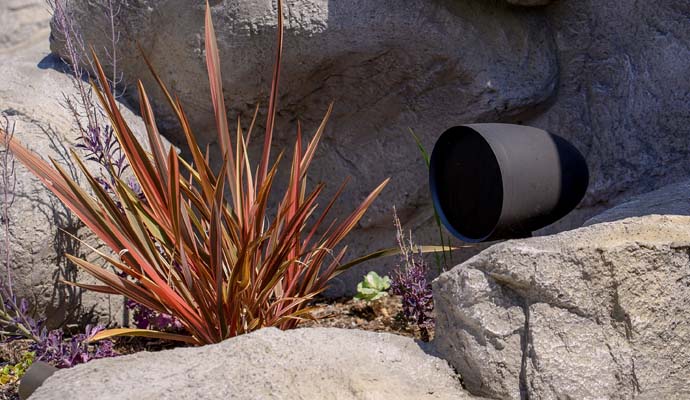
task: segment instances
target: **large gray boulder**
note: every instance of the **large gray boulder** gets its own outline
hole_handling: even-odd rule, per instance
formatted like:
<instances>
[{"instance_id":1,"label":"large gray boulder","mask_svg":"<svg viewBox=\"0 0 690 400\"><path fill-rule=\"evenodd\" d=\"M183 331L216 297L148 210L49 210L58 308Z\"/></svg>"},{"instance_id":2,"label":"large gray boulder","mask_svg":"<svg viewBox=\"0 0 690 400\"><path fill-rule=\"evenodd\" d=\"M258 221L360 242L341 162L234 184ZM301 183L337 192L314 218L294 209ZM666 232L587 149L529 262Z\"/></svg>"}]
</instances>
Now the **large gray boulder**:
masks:
<instances>
[{"instance_id":1,"label":"large gray boulder","mask_svg":"<svg viewBox=\"0 0 690 400\"><path fill-rule=\"evenodd\" d=\"M54 373L32 396L31 400L64 399L82 400L99 399L173 399L177 400L194 399L335 399L339 400L358 399L451 399L458 400L475 398L462 389L458 378L445 361L425 353L412 339L396 335L330 328L309 328L282 332L274 328L267 328L213 345L196 348L182 348L154 353L144 352L118 358L98 360Z\"/></svg>"},{"instance_id":2,"label":"large gray boulder","mask_svg":"<svg viewBox=\"0 0 690 400\"><path fill-rule=\"evenodd\" d=\"M354 178L333 214L341 217L387 176L394 179L348 241L352 256L395 245L391 206L396 205L404 222L423 242L438 242L426 181L427 170L408 128L414 128L430 151L436 136L452 125L467 122L505 120L528 111L552 97L557 85L557 54L543 14L529 9L517 9L502 1L412 0L402 6L398 0L368 1L285 0L286 29L279 118L274 149L292 148L298 118L311 134L332 100L336 108L310 175L312 182L328 181L327 199L347 175ZM148 0L123 3L117 25L123 33L118 49L121 70L130 89L140 78L148 88L156 87L135 45L138 40L163 78L180 97L201 142L214 141L212 112L204 59L204 1L172 0ZM275 0L226 0L211 2L222 63L222 72L231 119L242 113L246 124L257 103L266 106L274 54L277 15ZM71 0L86 40L99 49L109 45L102 31L104 12L98 1ZM151 90L158 114L171 139L181 140L165 101L157 90ZM340 276L333 293L354 292L355 284L371 265ZM66 56L57 34L51 44L53 51ZM276 185L283 186L288 179L286 167Z\"/></svg>"},{"instance_id":3,"label":"large gray boulder","mask_svg":"<svg viewBox=\"0 0 690 400\"><path fill-rule=\"evenodd\" d=\"M462 376L466 388L474 394L503 399L632 399L690 399L690 267L690 217L657 215L599 224L551 236L509 241L496 245L440 276L433 284L437 321L434 345L440 356L448 360Z\"/></svg>"},{"instance_id":4,"label":"large gray boulder","mask_svg":"<svg viewBox=\"0 0 690 400\"><path fill-rule=\"evenodd\" d=\"M25 298L39 317L46 317L48 326L55 327L65 323L110 322L123 323L123 298L82 291L62 284L61 280L93 282L88 275L69 262L63 255L69 253L97 261L92 252L79 241L83 240L92 246L101 247L78 220L26 169L17 161L14 199L9 210L10 226L10 249L0 248L0 255L4 262L6 251L10 252L11 278L15 295ZM0 57L0 75L3 79L0 85L0 115L6 116L15 128L15 138L45 159L53 158L79 179L78 167L69 160L69 150L74 148L79 136L71 114L64 106L64 96L74 96L77 92L70 77L65 71L66 65L50 53L47 28L37 37L26 36L24 41ZM145 128L141 119L123 105L121 110L141 140L145 144ZM17 2L0 2L0 13L3 17L14 12L9 6ZM0 262L0 280L8 282L5 265ZM9 26L0 24L0 32L4 32ZM4 232L0 232L0 238L4 241ZM0 181L0 194L4 191ZM4 199L0 196L0 208ZM36 13L37 18L44 14Z\"/></svg>"}]
</instances>

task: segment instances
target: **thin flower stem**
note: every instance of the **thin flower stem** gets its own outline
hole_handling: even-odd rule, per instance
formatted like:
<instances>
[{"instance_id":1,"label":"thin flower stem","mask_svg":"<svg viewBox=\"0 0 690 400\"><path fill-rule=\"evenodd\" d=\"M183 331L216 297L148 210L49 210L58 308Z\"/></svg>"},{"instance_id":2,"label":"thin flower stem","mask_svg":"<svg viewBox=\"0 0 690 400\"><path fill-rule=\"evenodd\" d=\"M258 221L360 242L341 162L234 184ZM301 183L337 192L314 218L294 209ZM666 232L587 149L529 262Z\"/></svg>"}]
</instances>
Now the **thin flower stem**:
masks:
<instances>
[{"instance_id":1,"label":"thin flower stem","mask_svg":"<svg viewBox=\"0 0 690 400\"><path fill-rule=\"evenodd\" d=\"M83 41L76 25L71 15L70 4L69 0L47 0L48 4L53 12L54 19L56 28L62 36L69 58L69 64L72 70L73 82L78 91L81 104L84 108L84 112L88 122L87 127L89 129L98 126L98 116L95 105L83 80L85 73L81 66L82 59L81 54L85 53ZM83 51L80 53L79 48Z\"/></svg>"}]
</instances>

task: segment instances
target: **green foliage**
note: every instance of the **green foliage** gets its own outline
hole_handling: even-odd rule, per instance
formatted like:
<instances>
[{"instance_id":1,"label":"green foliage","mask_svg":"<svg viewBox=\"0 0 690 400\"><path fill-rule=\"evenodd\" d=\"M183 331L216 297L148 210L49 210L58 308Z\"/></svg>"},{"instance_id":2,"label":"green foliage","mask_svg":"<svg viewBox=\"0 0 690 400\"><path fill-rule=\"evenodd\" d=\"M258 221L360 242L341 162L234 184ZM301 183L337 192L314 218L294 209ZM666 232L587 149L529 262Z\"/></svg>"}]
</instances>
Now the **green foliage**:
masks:
<instances>
[{"instance_id":1,"label":"green foliage","mask_svg":"<svg viewBox=\"0 0 690 400\"><path fill-rule=\"evenodd\" d=\"M368 301L366 302L374 301L382 297L387 296L387 291L390 287L391 283L390 277L386 276L382 277L372 270L366 275L365 275L363 280L357 284L357 294L353 299Z\"/></svg>"},{"instance_id":2,"label":"green foliage","mask_svg":"<svg viewBox=\"0 0 690 400\"><path fill-rule=\"evenodd\" d=\"M13 365L9 364L4 366L0 371L0 385L12 384L19 380L25 373L28 368L33 364L35 356L35 352L26 352L23 356L19 363Z\"/></svg>"}]
</instances>

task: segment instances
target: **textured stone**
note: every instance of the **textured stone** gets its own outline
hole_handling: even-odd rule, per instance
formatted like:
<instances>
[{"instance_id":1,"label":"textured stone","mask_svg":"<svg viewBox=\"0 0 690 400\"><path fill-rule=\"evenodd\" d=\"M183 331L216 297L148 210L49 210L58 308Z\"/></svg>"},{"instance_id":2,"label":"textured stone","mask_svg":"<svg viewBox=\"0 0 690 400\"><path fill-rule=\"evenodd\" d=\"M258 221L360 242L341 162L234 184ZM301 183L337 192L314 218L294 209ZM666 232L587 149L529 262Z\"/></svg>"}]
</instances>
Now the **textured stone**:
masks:
<instances>
[{"instance_id":1,"label":"textured stone","mask_svg":"<svg viewBox=\"0 0 690 400\"><path fill-rule=\"evenodd\" d=\"M286 26L279 118L274 149L291 148L297 119L303 120L307 133L312 133L332 100L336 108L310 174L311 182L329 182L324 199L334 192L346 175L354 178L333 213L341 217L388 175L394 179L348 241L351 257L395 244L391 208L396 205L403 221L423 242L438 242L427 186L426 167L407 128L414 128L430 151L436 136L452 125L465 122L503 120L530 110L552 96L557 83L556 51L542 15L535 10L512 7L503 2L440 0L415 0L406 2L403 8L397 0L367 1L285 0ZM130 88L140 78L148 88L155 85L134 44L139 41L164 79L180 97L201 141L212 140L213 119L204 61L203 24L204 2L148 0L124 3L118 19L123 35L119 48L121 69ZM274 53L276 22L275 1L258 0L247 1L228 0L211 3L223 68L222 72L231 118L241 112L247 121L257 102L266 105ZM76 17L82 24L85 38L99 49L108 44L100 31L102 11L95 1L74 0ZM170 138L179 140L167 106L160 93L152 89L153 101ZM333 293L352 292L368 265L337 278ZM282 169L277 185L287 182L287 168ZM59 39L52 41L52 49L63 55ZM380 271L393 260L377 262L375 267Z\"/></svg>"},{"instance_id":2,"label":"textured stone","mask_svg":"<svg viewBox=\"0 0 690 400\"><path fill-rule=\"evenodd\" d=\"M45 0L4 0L0 2L0 55L9 52L18 50L27 44L45 38L49 29L50 13L48 12Z\"/></svg>"},{"instance_id":3,"label":"textured stone","mask_svg":"<svg viewBox=\"0 0 690 400\"><path fill-rule=\"evenodd\" d=\"M227 340L219 344L195 348L183 348L154 353L140 353L113 359L102 359L58 372L46 381L32 396L31 400L54 399L140 399L144 398L169 399L341 399L465 399L474 398L462 389L458 378L445 361L427 354L410 338L389 334L329 328L301 329L283 332L272 327Z\"/></svg>"},{"instance_id":4,"label":"textured stone","mask_svg":"<svg viewBox=\"0 0 690 400\"><path fill-rule=\"evenodd\" d=\"M533 6L543 6L548 4L552 1L550 0L506 0L509 2L508 3L516 5L532 7Z\"/></svg>"},{"instance_id":5,"label":"textured stone","mask_svg":"<svg viewBox=\"0 0 690 400\"><path fill-rule=\"evenodd\" d=\"M585 222L585 226L599 223L619 220L631 217L650 215L654 214L669 215L686 215L690 216L690 179L665 186L657 190L637 196L634 196L621 204L599 214Z\"/></svg>"},{"instance_id":6,"label":"textured stone","mask_svg":"<svg viewBox=\"0 0 690 400\"><path fill-rule=\"evenodd\" d=\"M590 167L590 187L581 207L585 211L576 215L568 227L577 226L593 215L625 200L633 195L647 192L686 178L690 175L689 155L690 149L690 69L690 28L690 2L683 0L668 0L660 2L648 2L582 0L578 1L556 1L540 10L546 15L558 48L559 79L558 94L550 107L534 118L527 118L523 122L559 133L573 142L585 155Z\"/></svg>"},{"instance_id":7,"label":"textured stone","mask_svg":"<svg viewBox=\"0 0 690 400\"><path fill-rule=\"evenodd\" d=\"M95 247L100 246L76 218L26 169L17 160L15 198L10 209L10 244L13 287L17 296L26 299L39 316L46 317L48 325L52 327L66 323L94 321L109 322L121 322L123 314L122 298L83 291L58 283L62 280L93 282L88 274L78 269L64 257L65 253L75 254L96 262L92 252L71 234ZM10 54L0 57L0 76L8 77L0 87L0 114L6 116L15 127L15 138L46 159L54 158L75 176L79 177L77 165L68 159L69 150L73 149L78 137L71 114L63 105L63 95L72 96L77 92L69 75L62 72L66 65L49 53L47 31L42 40L33 42ZM144 123L123 105L123 113L142 142L146 144ZM3 281L7 281L4 264L0 274ZM0 249L3 261L6 249Z\"/></svg>"},{"instance_id":8,"label":"textured stone","mask_svg":"<svg viewBox=\"0 0 690 400\"><path fill-rule=\"evenodd\" d=\"M503 399L535 398L540 399L571 398L583 399L686 398L690 391L690 318L687 313L690 300L690 216L647 216L591 226L551 236L509 241L494 246L439 277L433 284L437 316L435 348L462 376L466 388L474 394Z\"/></svg>"}]
</instances>

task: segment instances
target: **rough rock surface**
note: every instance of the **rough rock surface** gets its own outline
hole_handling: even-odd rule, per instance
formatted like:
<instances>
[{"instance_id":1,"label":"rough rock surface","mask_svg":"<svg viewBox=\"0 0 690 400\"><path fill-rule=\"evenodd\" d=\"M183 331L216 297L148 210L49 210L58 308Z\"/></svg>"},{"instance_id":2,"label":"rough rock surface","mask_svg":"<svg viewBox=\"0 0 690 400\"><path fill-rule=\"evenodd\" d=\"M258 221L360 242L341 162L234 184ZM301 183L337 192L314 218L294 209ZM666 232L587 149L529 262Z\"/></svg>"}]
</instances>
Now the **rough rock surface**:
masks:
<instances>
[{"instance_id":1,"label":"rough rock surface","mask_svg":"<svg viewBox=\"0 0 690 400\"><path fill-rule=\"evenodd\" d=\"M286 31L279 118L275 149L291 147L298 118L304 122L307 134L313 132L330 102L335 101L335 110L310 175L312 182L329 182L326 199L346 176L354 177L335 209L342 216L388 175L395 178L348 241L352 256L394 245L395 239L391 210L396 204L403 220L423 242L438 241L433 223L427 185L426 168L408 128L413 128L430 151L435 137L448 127L462 122L503 120L530 110L551 97L557 84L556 52L543 15L530 9L514 7L502 2L442 0L412 0L401 7L398 0L368 1L285 0ZM204 62L203 21L204 2L148 0L123 4L117 23L124 33L119 47L120 64L128 86L142 78L147 88L155 85L134 44L137 39L148 53L163 79L179 94L200 139L210 140L213 121ZM257 103L266 104L275 46L276 15L275 1L211 1L223 68L223 76L231 118L242 112L246 123ZM74 0L77 19L83 22L86 41L96 43L96 49L106 45L98 21L103 12L95 1ZM335 292L353 291L368 266L343 276ZM170 112L159 92L152 92L159 116L169 123ZM62 54L60 40L52 41L53 50ZM278 183L283 186L287 179L287 168Z\"/></svg>"},{"instance_id":2,"label":"rough rock surface","mask_svg":"<svg viewBox=\"0 0 690 400\"><path fill-rule=\"evenodd\" d=\"M414 230L419 242L437 242L429 205L426 171L407 129L413 127L429 150L442 131L458 123L491 121L527 123L555 132L571 140L585 155L590 167L591 185L579 211L542 233L567 230L632 195L646 192L690 176L689 150L690 146L690 63L689 1L642 2L585 0L552 2L542 7L519 7L500 1L414 0L401 7L398 1L286 1L287 22L278 147L286 147L294 135L294 119L301 118L312 129L331 99L337 102L330 129L315 164L313 181L338 181L347 174L356 178L337 210L345 211L387 175L395 178L353 238L353 254L393 245L390 207L396 205L406 226ZM143 77L148 87L152 83L132 43L139 39L166 81L180 94L200 137L208 138L208 128L212 121L204 77L202 21L203 2L146 0L124 4L118 22L124 33L120 48L121 61L128 85ZM272 1L212 1L229 104L233 112L247 113L259 101L265 103L274 41L276 13ZM75 0L78 17L87 22L84 30L88 41L104 46L98 2ZM362 274L361 269L342 276L342 289L351 291ZM546 1L510 0L525 5ZM53 50L60 52L59 42L53 41Z\"/></svg>"},{"instance_id":3,"label":"rough rock surface","mask_svg":"<svg viewBox=\"0 0 690 400\"><path fill-rule=\"evenodd\" d=\"M442 275L433 284L438 318L434 343L437 352L451 363L463 377L466 388L474 394L503 399L553 399L557 398L606 399L684 399L690 396L690 320L687 311L690 305L690 216L647 216L591 226L547 237L508 241L494 246Z\"/></svg>"},{"instance_id":4,"label":"rough rock surface","mask_svg":"<svg viewBox=\"0 0 690 400\"><path fill-rule=\"evenodd\" d=\"M34 41L40 38L45 38L50 29L49 25L50 17L45 0L3 0L0 4L0 54L16 50L25 43Z\"/></svg>"},{"instance_id":5,"label":"rough rock surface","mask_svg":"<svg viewBox=\"0 0 690 400\"><path fill-rule=\"evenodd\" d=\"M52 399L141 399L145 398L166 399L342 399L465 399L474 398L463 390L456 375L445 361L427 354L412 339L396 335L330 328L313 328L284 331L268 328L212 345L196 348L183 348L155 353L140 353L113 359L103 359L58 372L46 381L32 396L31 400Z\"/></svg>"},{"instance_id":6,"label":"rough rock surface","mask_svg":"<svg viewBox=\"0 0 690 400\"><path fill-rule=\"evenodd\" d=\"M557 98L547 110L534 118L526 119L525 123L558 132L572 141L586 156L590 169L590 185L588 193L581 207L588 212L579 214L579 222L636 194L644 193L690 176L690 106L690 65L687 61L690 57L690 2L683 0L668 0L660 2L647 2L582 0L578 1L555 1L540 10L546 15L558 49L559 81Z\"/></svg>"},{"instance_id":7,"label":"rough rock surface","mask_svg":"<svg viewBox=\"0 0 690 400\"><path fill-rule=\"evenodd\" d=\"M39 316L46 316L48 325L53 327L65 323L99 320L105 322L122 321L122 299L79 290L60 284L60 280L89 281L89 276L67 261L63 254L68 253L90 257L91 252L69 235L75 235L93 245L98 245L72 214L54 197L17 160L15 197L10 209L10 244L13 285L17 296L26 299ZM65 64L49 53L47 28L38 37L28 37L8 52L0 56L0 76L4 77L0 86L0 115L6 116L15 128L15 138L46 159L52 157L78 176L76 165L66 159L78 136L71 115L63 105L63 95L72 96L77 92L70 78L64 71ZM124 115L132 124L144 144L145 130L142 120L123 107ZM0 2L0 16L6 17L7 7L17 2ZM6 31L10 26L0 24L0 32L16 37L16 33ZM7 276L3 263L0 278L6 282ZM0 247L0 254L3 260L7 250ZM4 232L0 232L0 238L4 238Z\"/></svg>"},{"instance_id":8,"label":"rough rock surface","mask_svg":"<svg viewBox=\"0 0 690 400\"><path fill-rule=\"evenodd\" d=\"M617 206L597 215L585 222L585 226L624 219L626 218L656 214L667 215L683 215L690 216L690 179L665 186L657 190L634 197Z\"/></svg>"},{"instance_id":9,"label":"rough rock surface","mask_svg":"<svg viewBox=\"0 0 690 400\"><path fill-rule=\"evenodd\" d=\"M552 0L506 0L508 1L508 3L516 5L532 7L530 6L541 6L549 4Z\"/></svg>"}]
</instances>

